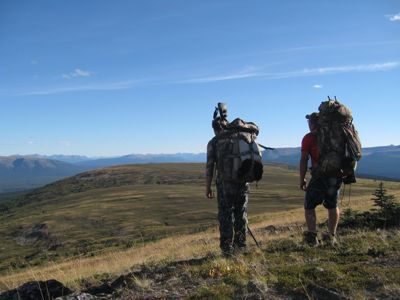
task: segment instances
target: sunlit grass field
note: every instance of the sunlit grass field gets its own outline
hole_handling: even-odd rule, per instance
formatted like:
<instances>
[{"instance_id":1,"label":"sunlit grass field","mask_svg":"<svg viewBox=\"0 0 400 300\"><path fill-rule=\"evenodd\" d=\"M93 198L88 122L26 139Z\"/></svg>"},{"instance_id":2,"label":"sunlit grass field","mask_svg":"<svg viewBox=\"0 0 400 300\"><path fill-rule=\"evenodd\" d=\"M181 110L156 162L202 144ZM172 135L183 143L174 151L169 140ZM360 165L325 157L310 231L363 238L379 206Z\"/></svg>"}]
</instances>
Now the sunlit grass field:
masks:
<instances>
[{"instance_id":1,"label":"sunlit grass field","mask_svg":"<svg viewBox=\"0 0 400 300\"><path fill-rule=\"evenodd\" d=\"M35 278L58 278L63 282L77 284L80 279L97 274L108 273L117 274L135 265L155 259L199 257L210 251L217 251L217 206L216 199L206 199L204 195L204 164L158 164L156 165L132 165L113 167L85 173L50 185L16 198L8 210L0 215L0 289L6 289ZM272 224L303 223L303 201L304 193L298 188L298 172L286 166L266 165L263 179L257 185L252 183L249 204L249 213L250 227L256 230ZM351 192L347 185L340 201L341 206L367 210L372 207L371 195L378 183L373 180L359 179L357 184L352 185ZM30 245L21 246L16 243L16 236L37 224L46 224L48 236L59 246L50 250L46 241L38 241ZM386 182L385 187L390 193L400 197L400 182ZM319 221L326 220L326 213L321 207L318 212ZM260 240L267 239L261 235Z\"/></svg>"}]
</instances>

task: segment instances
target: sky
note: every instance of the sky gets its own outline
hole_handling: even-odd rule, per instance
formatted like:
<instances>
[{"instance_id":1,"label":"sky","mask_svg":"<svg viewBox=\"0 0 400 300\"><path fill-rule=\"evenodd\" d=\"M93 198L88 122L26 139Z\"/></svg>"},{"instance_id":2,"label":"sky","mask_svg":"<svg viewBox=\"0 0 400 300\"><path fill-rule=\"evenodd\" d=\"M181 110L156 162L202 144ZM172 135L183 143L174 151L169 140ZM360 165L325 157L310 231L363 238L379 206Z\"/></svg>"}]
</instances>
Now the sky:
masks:
<instances>
[{"instance_id":1,"label":"sky","mask_svg":"<svg viewBox=\"0 0 400 300\"><path fill-rule=\"evenodd\" d=\"M319 104L329 96L337 98L352 109L355 124L365 147L400 144L400 0L394 0L302 0L252 0L248 1L228 0L166 0L129 1L77 0L41 1L3 0L0 6L0 155L55 154L98 156L115 156L133 153L150 153L205 152L207 142L213 135L211 121L215 105L219 102L227 102L230 121L237 117L257 123L260 128L259 143L273 147L297 147L308 130L305 115L318 109Z\"/></svg>"}]
</instances>

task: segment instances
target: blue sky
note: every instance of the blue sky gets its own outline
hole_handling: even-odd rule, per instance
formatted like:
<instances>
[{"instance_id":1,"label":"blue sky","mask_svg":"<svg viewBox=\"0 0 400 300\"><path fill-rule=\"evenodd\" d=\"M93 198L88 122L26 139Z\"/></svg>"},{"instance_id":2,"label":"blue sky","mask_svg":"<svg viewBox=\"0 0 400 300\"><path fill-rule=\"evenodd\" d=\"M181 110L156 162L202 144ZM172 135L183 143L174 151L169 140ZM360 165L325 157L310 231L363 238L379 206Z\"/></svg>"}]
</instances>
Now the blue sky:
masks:
<instances>
[{"instance_id":1,"label":"blue sky","mask_svg":"<svg viewBox=\"0 0 400 300\"><path fill-rule=\"evenodd\" d=\"M204 152L207 142L213 135L210 125L214 106L219 101L227 102L231 119L238 117L255 122L261 127L260 142L273 147L298 146L307 129L304 115L315 110L327 95L336 96L351 108L364 146L399 144L400 78L400 0L324 1L318 0L292 1L195 1L191 0L147 1L71 1L0 1L0 155L25 154L79 154L93 156L109 156L138 153Z\"/></svg>"}]
</instances>

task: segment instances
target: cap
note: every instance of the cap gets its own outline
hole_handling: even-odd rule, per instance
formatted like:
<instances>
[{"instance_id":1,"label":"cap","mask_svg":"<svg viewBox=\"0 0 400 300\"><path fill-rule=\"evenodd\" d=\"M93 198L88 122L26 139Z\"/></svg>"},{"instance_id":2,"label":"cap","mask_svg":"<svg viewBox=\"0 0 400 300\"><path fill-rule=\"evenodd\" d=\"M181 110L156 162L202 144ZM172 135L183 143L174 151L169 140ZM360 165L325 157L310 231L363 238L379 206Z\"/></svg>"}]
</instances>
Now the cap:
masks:
<instances>
[{"instance_id":1,"label":"cap","mask_svg":"<svg viewBox=\"0 0 400 300\"><path fill-rule=\"evenodd\" d=\"M308 114L304 117L309 120L312 124L313 123L317 122L319 117L319 113L315 112L314 112L310 114Z\"/></svg>"}]
</instances>

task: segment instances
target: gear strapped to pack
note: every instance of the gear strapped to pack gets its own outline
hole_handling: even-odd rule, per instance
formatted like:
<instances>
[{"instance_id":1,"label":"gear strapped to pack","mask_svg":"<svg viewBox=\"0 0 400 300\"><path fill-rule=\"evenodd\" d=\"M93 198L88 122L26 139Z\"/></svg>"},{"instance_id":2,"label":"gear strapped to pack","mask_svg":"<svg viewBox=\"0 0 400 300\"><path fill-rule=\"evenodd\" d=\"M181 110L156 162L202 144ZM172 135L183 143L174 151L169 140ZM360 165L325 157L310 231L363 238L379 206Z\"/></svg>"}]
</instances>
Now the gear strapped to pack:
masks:
<instances>
[{"instance_id":1,"label":"gear strapped to pack","mask_svg":"<svg viewBox=\"0 0 400 300\"><path fill-rule=\"evenodd\" d=\"M256 142L256 138L259 132L258 126L251 122L246 122L238 118L228 124L224 130L217 134L217 140L216 145L218 173L222 181L223 180L242 182L248 182L259 181L262 177L263 170L262 155L259 147Z\"/></svg>"},{"instance_id":2,"label":"gear strapped to pack","mask_svg":"<svg viewBox=\"0 0 400 300\"><path fill-rule=\"evenodd\" d=\"M216 135L216 143L217 165L218 173L221 180L240 182L252 182L261 180L263 172L262 154L260 150L260 145L255 141L259 133L259 129L257 125L251 122L246 122L238 118L231 122L227 120L228 114L226 104L220 102L215 109L213 117L213 128L216 122L220 124L216 127L219 129ZM265 147L265 149L273 149L271 148Z\"/></svg>"},{"instance_id":3,"label":"gear strapped to pack","mask_svg":"<svg viewBox=\"0 0 400 300\"><path fill-rule=\"evenodd\" d=\"M317 136L319 153L320 154L317 166L313 172L313 176L324 177L342 177L344 183L348 184L356 182L355 177L355 170L357 162L361 157L361 144L358 133L354 125L351 110L336 99L333 100L328 97L328 101L323 101L319 107Z\"/></svg>"}]
</instances>

